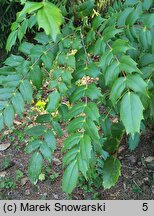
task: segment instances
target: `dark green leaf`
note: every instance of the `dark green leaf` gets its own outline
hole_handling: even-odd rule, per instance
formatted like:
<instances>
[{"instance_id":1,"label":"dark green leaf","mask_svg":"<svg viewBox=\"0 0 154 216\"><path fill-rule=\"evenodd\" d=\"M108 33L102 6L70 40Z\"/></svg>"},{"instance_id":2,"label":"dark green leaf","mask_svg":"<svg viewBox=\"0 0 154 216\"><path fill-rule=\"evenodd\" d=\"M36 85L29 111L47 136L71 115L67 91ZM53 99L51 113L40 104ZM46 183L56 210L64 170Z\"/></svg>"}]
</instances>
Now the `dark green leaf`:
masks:
<instances>
[{"instance_id":1,"label":"dark green leaf","mask_svg":"<svg viewBox=\"0 0 154 216\"><path fill-rule=\"evenodd\" d=\"M50 162L51 162L52 157L51 150L48 145L44 142L42 144L41 142L40 149L40 150L44 158Z\"/></svg>"},{"instance_id":2,"label":"dark green leaf","mask_svg":"<svg viewBox=\"0 0 154 216\"><path fill-rule=\"evenodd\" d=\"M10 128L12 126L14 118L14 110L12 106L13 105L10 105L6 107L4 111L4 121L7 127Z\"/></svg>"},{"instance_id":3,"label":"dark green leaf","mask_svg":"<svg viewBox=\"0 0 154 216\"><path fill-rule=\"evenodd\" d=\"M85 113L91 120L96 121L97 121L99 117L100 117L98 108L96 104L92 102L89 102L89 104L88 102L86 107L85 105L85 110L84 111Z\"/></svg>"},{"instance_id":4,"label":"dark green leaf","mask_svg":"<svg viewBox=\"0 0 154 216\"><path fill-rule=\"evenodd\" d=\"M102 96L101 92L96 86L93 82L92 84L89 84L86 90L85 95L86 96L90 98L92 100L98 99L98 98Z\"/></svg>"},{"instance_id":5,"label":"dark green leaf","mask_svg":"<svg viewBox=\"0 0 154 216\"><path fill-rule=\"evenodd\" d=\"M81 129L84 123L85 119L85 118L81 116L79 117L78 117L70 122L68 126L67 125L67 129L68 133L72 133L78 131L76 130Z\"/></svg>"},{"instance_id":6,"label":"dark green leaf","mask_svg":"<svg viewBox=\"0 0 154 216\"><path fill-rule=\"evenodd\" d=\"M41 143L41 141L40 140L36 140L34 141L33 141L29 143L28 144L25 149L25 153L28 154L29 154L36 150L40 147Z\"/></svg>"},{"instance_id":7,"label":"dark green leaf","mask_svg":"<svg viewBox=\"0 0 154 216\"><path fill-rule=\"evenodd\" d=\"M103 185L105 189L108 189L115 185L118 180L118 179L121 174L121 165L119 160L111 156L107 158L104 163L103 170Z\"/></svg>"},{"instance_id":8,"label":"dark green leaf","mask_svg":"<svg viewBox=\"0 0 154 216\"><path fill-rule=\"evenodd\" d=\"M51 115L49 114L44 114L37 116L36 121L38 123L49 123L51 120Z\"/></svg>"},{"instance_id":9,"label":"dark green leaf","mask_svg":"<svg viewBox=\"0 0 154 216\"><path fill-rule=\"evenodd\" d=\"M73 92L70 98L71 103L74 103L75 102L81 98L85 96L86 86L80 86L76 88Z\"/></svg>"},{"instance_id":10,"label":"dark green leaf","mask_svg":"<svg viewBox=\"0 0 154 216\"><path fill-rule=\"evenodd\" d=\"M28 80L24 80L21 84L19 88L22 95L25 101L27 101L29 103L33 102L32 101L33 90L31 85L29 81Z\"/></svg>"},{"instance_id":11,"label":"dark green leaf","mask_svg":"<svg viewBox=\"0 0 154 216\"><path fill-rule=\"evenodd\" d=\"M17 37L17 30L12 32L11 32L7 40L6 44L6 48L7 52L11 50L12 46L15 44Z\"/></svg>"},{"instance_id":12,"label":"dark green leaf","mask_svg":"<svg viewBox=\"0 0 154 216\"><path fill-rule=\"evenodd\" d=\"M37 125L39 126L34 126L30 128L28 128L25 132L27 135L32 136L40 136L44 134L46 129L46 126L42 125Z\"/></svg>"},{"instance_id":13,"label":"dark green leaf","mask_svg":"<svg viewBox=\"0 0 154 216\"><path fill-rule=\"evenodd\" d=\"M4 126L4 122L2 113L0 113L0 132L2 130Z\"/></svg>"},{"instance_id":14,"label":"dark green leaf","mask_svg":"<svg viewBox=\"0 0 154 216\"><path fill-rule=\"evenodd\" d=\"M141 76L137 74L130 74L132 75L128 75L126 79L126 83L127 87L133 90L133 91L141 93L146 95L147 96L148 96L147 89L147 83L143 80Z\"/></svg>"},{"instance_id":15,"label":"dark green leaf","mask_svg":"<svg viewBox=\"0 0 154 216\"><path fill-rule=\"evenodd\" d=\"M140 130L140 127L141 121L143 118L143 112L144 108L138 95L137 95L132 92L127 92L129 93L126 93L121 102L120 111L120 117L125 127L127 134L131 133L130 134L134 137L134 135L137 131L139 134Z\"/></svg>"},{"instance_id":16,"label":"dark green leaf","mask_svg":"<svg viewBox=\"0 0 154 216\"><path fill-rule=\"evenodd\" d=\"M40 153L39 152L35 152L32 156L30 160L30 162L28 170L28 174L30 179L33 184L36 184L39 176L41 172L42 168L42 161L43 159Z\"/></svg>"},{"instance_id":17,"label":"dark green leaf","mask_svg":"<svg viewBox=\"0 0 154 216\"><path fill-rule=\"evenodd\" d=\"M58 107L60 100L60 96L59 92L55 91L49 94L49 102L48 102L46 110L49 112L54 112Z\"/></svg>"},{"instance_id":18,"label":"dark green leaf","mask_svg":"<svg viewBox=\"0 0 154 216\"><path fill-rule=\"evenodd\" d=\"M129 137L129 143L128 141L129 145L129 149L132 151L135 150L135 149L138 145L140 141L140 137L139 133L135 133L134 137L132 138L131 134Z\"/></svg>"},{"instance_id":19,"label":"dark green leaf","mask_svg":"<svg viewBox=\"0 0 154 216\"><path fill-rule=\"evenodd\" d=\"M47 133L46 133L44 138L47 144L50 148L53 152L56 148L56 139L53 132L50 130L48 130Z\"/></svg>"},{"instance_id":20,"label":"dark green leaf","mask_svg":"<svg viewBox=\"0 0 154 216\"><path fill-rule=\"evenodd\" d=\"M31 69L30 73L30 77L33 83L37 88L38 89L42 86L43 76L43 75L42 71L38 65L36 65Z\"/></svg>"},{"instance_id":21,"label":"dark green leaf","mask_svg":"<svg viewBox=\"0 0 154 216\"><path fill-rule=\"evenodd\" d=\"M22 116L22 112L24 111L24 106L25 104L22 96L18 91L17 94L16 92L12 98L12 103L15 110L18 115Z\"/></svg>"},{"instance_id":22,"label":"dark green leaf","mask_svg":"<svg viewBox=\"0 0 154 216\"><path fill-rule=\"evenodd\" d=\"M117 79L113 85L110 93L110 99L115 106L115 102L116 103L118 98L120 97L126 86L126 78L122 77L121 77Z\"/></svg>"},{"instance_id":23,"label":"dark green leaf","mask_svg":"<svg viewBox=\"0 0 154 216\"><path fill-rule=\"evenodd\" d=\"M75 133L69 136L69 137L64 140L64 144L63 151L67 150L65 149L70 149L79 143L79 142L81 138L81 134L79 133Z\"/></svg>"},{"instance_id":24,"label":"dark green leaf","mask_svg":"<svg viewBox=\"0 0 154 216\"><path fill-rule=\"evenodd\" d=\"M119 66L121 71L124 71L130 73L136 72L141 73L141 71L137 68L136 64L137 66L137 64L130 56L124 55L120 58L120 62Z\"/></svg>"},{"instance_id":25,"label":"dark green leaf","mask_svg":"<svg viewBox=\"0 0 154 216\"><path fill-rule=\"evenodd\" d=\"M73 189L76 187L78 179L79 172L78 171L78 167L77 160L74 160L66 169L64 172L62 181L62 185L63 191L69 194L72 193Z\"/></svg>"}]
</instances>

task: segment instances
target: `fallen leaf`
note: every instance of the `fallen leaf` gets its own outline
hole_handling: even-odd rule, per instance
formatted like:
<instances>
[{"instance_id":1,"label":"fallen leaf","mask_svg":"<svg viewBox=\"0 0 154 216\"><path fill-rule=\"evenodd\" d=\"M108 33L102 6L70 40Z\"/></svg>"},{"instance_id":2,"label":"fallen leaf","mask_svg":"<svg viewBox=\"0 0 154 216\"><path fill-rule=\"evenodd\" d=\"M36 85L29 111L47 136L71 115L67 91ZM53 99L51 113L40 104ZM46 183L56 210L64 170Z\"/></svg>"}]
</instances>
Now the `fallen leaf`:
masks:
<instances>
[{"instance_id":1,"label":"fallen leaf","mask_svg":"<svg viewBox=\"0 0 154 216\"><path fill-rule=\"evenodd\" d=\"M7 144L0 144L0 151L3 151L10 147L11 144L9 143L5 143Z\"/></svg>"},{"instance_id":2,"label":"fallen leaf","mask_svg":"<svg viewBox=\"0 0 154 216\"><path fill-rule=\"evenodd\" d=\"M4 178L6 176L7 172L6 171L2 171L1 173L0 171L0 178Z\"/></svg>"},{"instance_id":3,"label":"fallen leaf","mask_svg":"<svg viewBox=\"0 0 154 216\"><path fill-rule=\"evenodd\" d=\"M29 180L28 177L25 177L21 179L21 185L24 186L28 181Z\"/></svg>"}]
</instances>

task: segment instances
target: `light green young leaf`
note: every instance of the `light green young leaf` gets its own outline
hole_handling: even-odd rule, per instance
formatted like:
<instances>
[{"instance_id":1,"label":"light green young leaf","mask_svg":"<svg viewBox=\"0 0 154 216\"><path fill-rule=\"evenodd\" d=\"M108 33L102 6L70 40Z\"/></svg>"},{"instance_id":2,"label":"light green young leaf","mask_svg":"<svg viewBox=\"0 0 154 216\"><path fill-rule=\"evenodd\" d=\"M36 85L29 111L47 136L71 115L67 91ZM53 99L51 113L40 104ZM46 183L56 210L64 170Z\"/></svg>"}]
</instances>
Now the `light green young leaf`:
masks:
<instances>
[{"instance_id":1,"label":"light green young leaf","mask_svg":"<svg viewBox=\"0 0 154 216\"><path fill-rule=\"evenodd\" d=\"M22 11L20 11L17 15L17 20L21 18L19 17L21 17L25 14L27 13L30 14L36 11L42 7L43 7L43 2L28 2L30 1L26 2L24 8L23 7Z\"/></svg>"},{"instance_id":2,"label":"light green young leaf","mask_svg":"<svg viewBox=\"0 0 154 216\"><path fill-rule=\"evenodd\" d=\"M48 102L46 110L49 112L54 112L58 107L60 99L61 98L60 95L58 91L53 91L55 92L50 93L48 99L49 97L49 102Z\"/></svg>"},{"instance_id":3,"label":"light green young leaf","mask_svg":"<svg viewBox=\"0 0 154 216\"><path fill-rule=\"evenodd\" d=\"M49 2L42 2L43 6L42 8L38 10L37 15L37 20L39 28L43 28L45 31L47 35L51 35L54 41L56 40L56 35L60 33L60 28L59 30L61 23L62 25L63 19L62 15L59 9L53 4Z\"/></svg>"},{"instance_id":4,"label":"light green young leaf","mask_svg":"<svg viewBox=\"0 0 154 216\"><path fill-rule=\"evenodd\" d=\"M134 137L134 135L137 131L139 134L140 130L141 121L143 118L143 112L144 108L138 95L132 92L129 92L125 94L125 95L122 99L120 107L120 118L124 125L127 133L128 135L129 133L133 136L131 137Z\"/></svg>"},{"instance_id":5,"label":"light green young leaf","mask_svg":"<svg viewBox=\"0 0 154 216\"><path fill-rule=\"evenodd\" d=\"M39 152L35 152L32 156L30 160L30 162L28 170L28 174L30 179L33 184L36 184L37 182L42 169L42 163L43 159L41 154Z\"/></svg>"},{"instance_id":6,"label":"light green young leaf","mask_svg":"<svg viewBox=\"0 0 154 216\"><path fill-rule=\"evenodd\" d=\"M62 181L62 185L63 191L69 194L72 193L73 189L76 187L78 179L79 174L77 160L74 160L66 169L64 172Z\"/></svg>"},{"instance_id":7,"label":"light green young leaf","mask_svg":"<svg viewBox=\"0 0 154 216\"><path fill-rule=\"evenodd\" d=\"M119 160L111 156L107 158L104 163L103 170L103 185L105 189L108 189L115 185L118 180L118 179L121 174L121 165Z\"/></svg>"}]
</instances>

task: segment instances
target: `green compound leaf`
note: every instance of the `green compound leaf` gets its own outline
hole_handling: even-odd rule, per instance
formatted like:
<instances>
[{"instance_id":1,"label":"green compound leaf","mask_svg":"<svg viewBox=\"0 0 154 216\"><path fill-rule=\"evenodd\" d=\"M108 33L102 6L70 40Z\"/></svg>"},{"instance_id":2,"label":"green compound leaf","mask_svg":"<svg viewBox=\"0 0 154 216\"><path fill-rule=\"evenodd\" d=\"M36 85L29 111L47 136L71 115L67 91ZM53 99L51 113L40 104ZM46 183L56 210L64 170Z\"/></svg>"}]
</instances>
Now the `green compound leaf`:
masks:
<instances>
[{"instance_id":1,"label":"green compound leaf","mask_svg":"<svg viewBox=\"0 0 154 216\"><path fill-rule=\"evenodd\" d=\"M144 108L138 95L132 92L129 92L125 94L125 95L122 99L120 107L120 118L124 125L127 133L128 134L130 133L132 136L133 137L136 132L140 133L140 127L141 121L143 118L143 112Z\"/></svg>"},{"instance_id":2,"label":"green compound leaf","mask_svg":"<svg viewBox=\"0 0 154 216\"><path fill-rule=\"evenodd\" d=\"M41 154L39 152L35 152L32 156L30 160L28 171L28 174L30 179L33 184L36 184L42 169L42 163L43 159Z\"/></svg>"},{"instance_id":3,"label":"green compound leaf","mask_svg":"<svg viewBox=\"0 0 154 216\"><path fill-rule=\"evenodd\" d=\"M43 6L42 8L38 10L37 15L37 20L39 28L43 28L45 31L47 35L51 35L54 41L56 40L56 35L60 33L60 26L63 22L63 18L61 13L59 9L53 4L49 2L43 2Z\"/></svg>"},{"instance_id":4,"label":"green compound leaf","mask_svg":"<svg viewBox=\"0 0 154 216\"><path fill-rule=\"evenodd\" d=\"M59 92L57 91L55 91L49 94L49 102L48 102L46 110L49 112L54 112L58 107L60 99L61 98Z\"/></svg>"},{"instance_id":5,"label":"green compound leaf","mask_svg":"<svg viewBox=\"0 0 154 216\"><path fill-rule=\"evenodd\" d=\"M111 156L107 158L104 163L103 170L103 185L105 189L108 189L115 185L118 180L118 179L121 174L121 165L119 160Z\"/></svg>"},{"instance_id":6,"label":"green compound leaf","mask_svg":"<svg viewBox=\"0 0 154 216\"><path fill-rule=\"evenodd\" d=\"M66 169L64 172L62 181L62 185L63 191L69 194L72 193L73 189L76 187L78 179L79 173L78 167L77 160L74 160L74 161L70 163L70 164Z\"/></svg>"}]
</instances>

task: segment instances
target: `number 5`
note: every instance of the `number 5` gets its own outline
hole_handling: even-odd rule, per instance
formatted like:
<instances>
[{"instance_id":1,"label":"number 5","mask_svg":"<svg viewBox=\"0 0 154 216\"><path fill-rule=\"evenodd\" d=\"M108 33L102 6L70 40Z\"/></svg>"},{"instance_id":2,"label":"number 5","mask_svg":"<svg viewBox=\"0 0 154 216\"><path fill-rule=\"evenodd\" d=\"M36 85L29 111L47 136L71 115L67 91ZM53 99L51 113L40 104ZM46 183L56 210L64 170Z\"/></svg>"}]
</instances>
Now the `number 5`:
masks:
<instances>
[{"instance_id":1,"label":"number 5","mask_svg":"<svg viewBox=\"0 0 154 216\"><path fill-rule=\"evenodd\" d=\"M148 203L143 203L142 209L143 211L147 211L148 209Z\"/></svg>"}]
</instances>

